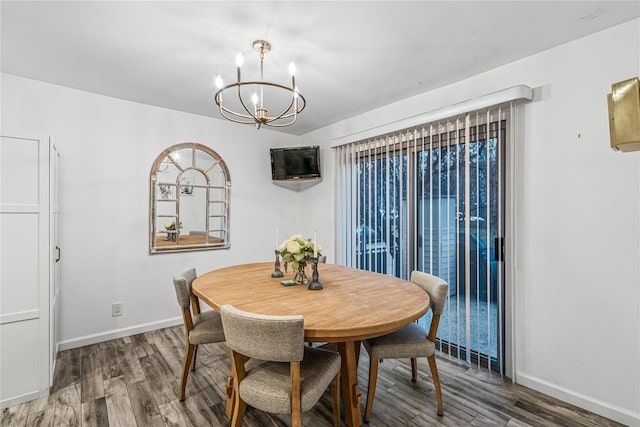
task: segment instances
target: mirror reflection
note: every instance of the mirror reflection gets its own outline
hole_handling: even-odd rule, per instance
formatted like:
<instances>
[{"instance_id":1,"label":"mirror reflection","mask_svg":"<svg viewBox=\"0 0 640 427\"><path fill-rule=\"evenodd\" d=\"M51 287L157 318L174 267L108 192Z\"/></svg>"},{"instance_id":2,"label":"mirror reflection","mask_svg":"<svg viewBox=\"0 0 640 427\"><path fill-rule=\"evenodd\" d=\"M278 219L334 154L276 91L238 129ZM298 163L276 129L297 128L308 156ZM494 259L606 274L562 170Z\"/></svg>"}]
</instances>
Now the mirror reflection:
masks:
<instances>
[{"instance_id":1,"label":"mirror reflection","mask_svg":"<svg viewBox=\"0 0 640 427\"><path fill-rule=\"evenodd\" d=\"M203 145L195 143L183 143L167 148L156 159L151 170L150 253L177 251L229 248L229 208L231 181L228 169L222 158L214 151Z\"/></svg>"}]
</instances>

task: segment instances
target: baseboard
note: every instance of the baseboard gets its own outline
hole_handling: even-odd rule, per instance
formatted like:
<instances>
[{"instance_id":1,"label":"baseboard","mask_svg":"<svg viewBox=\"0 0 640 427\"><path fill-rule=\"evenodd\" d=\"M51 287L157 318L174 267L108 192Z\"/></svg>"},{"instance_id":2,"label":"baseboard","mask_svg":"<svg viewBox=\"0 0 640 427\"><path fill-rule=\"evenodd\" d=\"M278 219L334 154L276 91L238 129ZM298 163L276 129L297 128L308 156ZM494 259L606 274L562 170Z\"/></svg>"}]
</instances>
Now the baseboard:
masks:
<instances>
[{"instance_id":1,"label":"baseboard","mask_svg":"<svg viewBox=\"0 0 640 427\"><path fill-rule=\"evenodd\" d=\"M167 327L178 325L183 323L182 317L177 317L175 318L167 319L160 321L137 325L120 329L108 331L101 333L89 335L73 339L59 342L58 345L58 350L62 351L94 344L118 338L126 337Z\"/></svg>"},{"instance_id":2,"label":"baseboard","mask_svg":"<svg viewBox=\"0 0 640 427\"><path fill-rule=\"evenodd\" d=\"M43 390L30 392L25 394L0 401L0 409L8 408L8 407L27 402L36 399L43 397L48 396L49 392L49 388Z\"/></svg>"},{"instance_id":3,"label":"baseboard","mask_svg":"<svg viewBox=\"0 0 640 427\"><path fill-rule=\"evenodd\" d=\"M562 387L556 384L550 383L539 378L518 372L516 377L518 384L522 385L576 406L623 424L630 427L640 427L640 413L636 413L627 409L590 397Z\"/></svg>"}]
</instances>

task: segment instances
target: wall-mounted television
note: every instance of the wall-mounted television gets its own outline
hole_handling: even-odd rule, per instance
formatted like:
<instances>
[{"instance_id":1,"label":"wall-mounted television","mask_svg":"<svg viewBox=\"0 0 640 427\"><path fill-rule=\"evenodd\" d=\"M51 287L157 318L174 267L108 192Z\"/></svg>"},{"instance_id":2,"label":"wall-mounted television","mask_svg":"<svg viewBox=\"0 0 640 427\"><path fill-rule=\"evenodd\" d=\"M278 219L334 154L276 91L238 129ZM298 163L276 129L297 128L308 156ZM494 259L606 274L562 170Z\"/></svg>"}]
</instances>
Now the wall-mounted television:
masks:
<instances>
[{"instance_id":1,"label":"wall-mounted television","mask_svg":"<svg viewBox=\"0 0 640 427\"><path fill-rule=\"evenodd\" d=\"M272 175L272 180L276 181L289 180L302 180L317 179L321 178L319 146L307 146L305 147L272 148L270 150Z\"/></svg>"}]
</instances>

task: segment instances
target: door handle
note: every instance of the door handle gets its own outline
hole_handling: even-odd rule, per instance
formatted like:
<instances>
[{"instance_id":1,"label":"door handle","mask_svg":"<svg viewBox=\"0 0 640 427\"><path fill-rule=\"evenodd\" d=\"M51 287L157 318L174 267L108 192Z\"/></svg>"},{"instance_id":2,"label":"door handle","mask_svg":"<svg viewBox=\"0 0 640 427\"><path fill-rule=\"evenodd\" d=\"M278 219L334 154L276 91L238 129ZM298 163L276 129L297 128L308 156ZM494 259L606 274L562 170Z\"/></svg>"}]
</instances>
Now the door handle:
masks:
<instances>
[{"instance_id":1,"label":"door handle","mask_svg":"<svg viewBox=\"0 0 640 427\"><path fill-rule=\"evenodd\" d=\"M56 249L58 253L57 255L57 259L55 261L56 263L60 261L61 257L61 248L58 246L56 246L55 249Z\"/></svg>"},{"instance_id":2,"label":"door handle","mask_svg":"<svg viewBox=\"0 0 640 427\"><path fill-rule=\"evenodd\" d=\"M504 238L502 237L495 237L494 240L494 260L497 261L504 261Z\"/></svg>"}]
</instances>

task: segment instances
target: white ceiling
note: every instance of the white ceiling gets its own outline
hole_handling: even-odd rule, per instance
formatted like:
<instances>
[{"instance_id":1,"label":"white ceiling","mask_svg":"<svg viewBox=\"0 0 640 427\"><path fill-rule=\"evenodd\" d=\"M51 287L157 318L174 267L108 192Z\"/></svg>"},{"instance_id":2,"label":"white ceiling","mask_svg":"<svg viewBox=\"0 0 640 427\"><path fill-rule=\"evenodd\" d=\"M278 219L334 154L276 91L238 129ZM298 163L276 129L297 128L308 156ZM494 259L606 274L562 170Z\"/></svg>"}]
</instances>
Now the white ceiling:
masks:
<instances>
[{"instance_id":1,"label":"white ceiling","mask_svg":"<svg viewBox=\"0 0 640 427\"><path fill-rule=\"evenodd\" d=\"M215 76L220 73L227 83L235 78L235 54L241 50L245 58L243 77L256 81L259 77L259 58L250 45L254 39L266 39L274 46L265 59L265 78L284 84L289 82L287 69L290 61L296 62L298 87L307 100L307 107L296 124L281 131L299 135L395 101L428 91L635 18L640 17L640 1L381 1L215 2L43 1L1 1L1 68L3 72L142 103L213 117L220 117L213 102Z\"/></svg>"}]
</instances>

